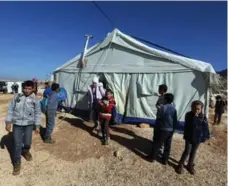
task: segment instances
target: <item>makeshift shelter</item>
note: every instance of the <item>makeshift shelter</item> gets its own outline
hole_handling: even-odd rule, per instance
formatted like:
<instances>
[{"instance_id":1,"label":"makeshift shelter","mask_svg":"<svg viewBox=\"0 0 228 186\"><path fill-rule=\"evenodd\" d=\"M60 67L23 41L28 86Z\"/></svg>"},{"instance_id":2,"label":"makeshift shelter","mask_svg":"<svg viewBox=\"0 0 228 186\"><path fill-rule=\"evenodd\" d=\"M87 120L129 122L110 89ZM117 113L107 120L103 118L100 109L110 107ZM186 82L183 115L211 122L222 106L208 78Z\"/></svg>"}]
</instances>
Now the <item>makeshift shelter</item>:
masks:
<instances>
[{"instance_id":1,"label":"makeshift shelter","mask_svg":"<svg viewBox=\"0 0 228 186\"><path fill-rule=\"evenodd\" d=\"M70 107L84 111L88 110L87 95L88 87L91 83L95 75L99 76L101 81L114 91L114 95L117 103L117 121L121 123L149 123L153 125L156 117L156 109L155 104L158 98L158 86L165 83L168 87L168 92L174 94L180 127L183 127L184 116L190 109L191 102L194 100L201 100L205 105L205 112L208 113L210 84L215 74L213 67L208 63L172 54L152 48L115 29L111 34L110 32L103 41L88 49L85 55L85 59L81 66L81 53L60 67L55 70L54 75L55 80L68 91L68 99L67 103Z\"/></svg>"}]
</instances>

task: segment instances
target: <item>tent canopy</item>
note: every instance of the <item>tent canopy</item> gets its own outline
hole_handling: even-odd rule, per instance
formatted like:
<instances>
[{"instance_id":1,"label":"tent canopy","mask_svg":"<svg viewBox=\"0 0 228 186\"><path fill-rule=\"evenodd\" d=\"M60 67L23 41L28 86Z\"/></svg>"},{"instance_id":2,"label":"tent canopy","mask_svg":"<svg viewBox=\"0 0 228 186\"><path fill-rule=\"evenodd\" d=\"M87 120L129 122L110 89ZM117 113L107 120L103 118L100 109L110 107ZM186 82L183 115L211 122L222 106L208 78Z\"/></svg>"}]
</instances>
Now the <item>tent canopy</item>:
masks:
<instances>
[{"instance_id":1,"label":"tent canopy","mask_svg":"<svg viewBox=\"0 0 228 186\"><path fill-rule=\"evenodd\" d=\"M99 64L90 63L90 60L88 60L88 64L85 70L87 72L116 72L114 73L123 72L134 73L136 72L141 73L164 72L175 72L187 70L196 70L202 72L215 73L215 72L211 64L197 60L173 54L155 49L148 46L127 35L123 33L117 29L114 29L113 32L109 33L105 39L101 42L93 46L86 51L85 57L88 57L92 55L98 54L97 56L98 58L100 53L104 54L99 60ZM81 53L63 65L56 69L56 71L69 71L73 72L78 70L75 62L78 62L81 56ZM129 59L123 64L118 63L118 57L121 51L125 50L129 53L132 53L132 59ZM117 57L115 61L108 61L110 51ZM115 45L114 50L110 45ZM125 57L124 55L121 55L121 59ZM122 65L127 65L128 67L126 68Z\"/></svg>"},{"instance_id":2,"label":"tent canopy","mask_svg":"<svg viewBox=\"0 0 228 186\"><path fill-rule=\"evenodd\" d=\"M117 105L117 112L121 121L128 122L144 122L153 124L156 117L156 109L155 104L158 97L158 85L167 83L169 92L174 94L175 98L174 102L176 106L178 115L178 120L184 122L185 113L189 111L192 100L201 100L205 105L205 112L208 113L210 82L217 80L215 72L211 64L162 51L152 48L121 32L116 28L111 34L110 32L103 41L93 46L86 51L85 56L87 63L84 68L79 68L79 63L81 59L81 53L60 67L56 69L54 73L58 83L67 90L68 98L68 106L77 108L83 110L88 110L88 102L86 94L94 76L97 75L101 78L106 81L108 85L114 92Z\"/></svg>"}]
</instances>

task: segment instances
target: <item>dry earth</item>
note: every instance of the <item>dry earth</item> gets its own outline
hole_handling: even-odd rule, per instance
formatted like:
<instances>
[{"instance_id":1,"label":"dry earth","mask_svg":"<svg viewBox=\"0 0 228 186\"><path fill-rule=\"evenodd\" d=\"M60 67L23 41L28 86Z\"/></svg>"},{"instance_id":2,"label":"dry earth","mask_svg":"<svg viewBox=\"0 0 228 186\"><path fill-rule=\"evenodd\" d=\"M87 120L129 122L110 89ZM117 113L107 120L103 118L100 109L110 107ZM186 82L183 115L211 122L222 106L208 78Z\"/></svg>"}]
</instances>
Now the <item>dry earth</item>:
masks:
<instances>
[{"instance_id":1,"label":"dry earth","mask_svg":"<svg viewBox=\"0 0 228 186\"><path fill-rule=\"evenodd\" d=\"M41 186L68 186L72 185L79 186L135 186L141 185L148 186L170 185L181 186L186 185L199 186L203 185L222 186L227 184L227 161L226 157L227 147L227 134L226 123L227 117L223 116L223 122L220 126L212 127L211 130L215 138L200 146L197 156L196 163L197 174L193 177L186 171L182 176L175 173L174 169L180 157L184 147L184 142L181 134L175 134L172 145L172 151L169 165L165 166L157 162L153 164L144 157L150 152L151 148L152 128L146 128L141 129L131 125L123 125L112 128L112 140L110 146L102 146L97 136L90 131L92 125L70 115L66 115L64 120L57 119L56 130L55 128L54 136L57 141L55 145L44 144L39 136L33 136L33 145L31 151L35 160L31 162L27 162L22 158L22 170L20 175L16 177L12 175L12 167L9 152L12 146L12 138L4 131L4 121L5 115L9 101L12 97L11 95L0 95L0 138L2 142L0 152L0 186L14 186ZM117 157L113 155L117 151ZM209 119L212 119L212 114Z\"/></svg>"}]
</instances>

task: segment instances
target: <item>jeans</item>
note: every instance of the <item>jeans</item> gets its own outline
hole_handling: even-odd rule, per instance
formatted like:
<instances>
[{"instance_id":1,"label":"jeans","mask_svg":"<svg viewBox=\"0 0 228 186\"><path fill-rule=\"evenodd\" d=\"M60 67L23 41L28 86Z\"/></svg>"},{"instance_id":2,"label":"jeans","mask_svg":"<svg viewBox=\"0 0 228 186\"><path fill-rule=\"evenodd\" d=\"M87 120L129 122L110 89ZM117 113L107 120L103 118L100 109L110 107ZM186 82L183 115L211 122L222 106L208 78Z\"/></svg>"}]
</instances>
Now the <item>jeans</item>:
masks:
<instances>
[{"instance_id":1,"label":"jeans","mask_svg":"<svg viewBox=\"0 0 228 186\"><path fill-rule=\"evenodd\" d=\"M103 140L106 140L104 141L108 140L109 136L110 138L109 128L109 124L110 120L104 119L99 120L101 121L101 125L102 135Z\"/></svg>"},{"instance_id":2,"label":"jeans","mask_svg":"<svg viewBox=\"0 0 228 186\"><path fill-rule=\"evenodd\" d=\"M184 164L184 163L189 155L189 159L188 164L192 166L194 163L195 158L197 150L199 146L199 143L193 144L191 144L187 141L185 141L185 149L182 155L180 162L180 164Z\"/></svg>"},{"instance_id":3,"label":"jeans","mask_svg":"<svg viewBox=\"0 0 228 186\"><path fill-rule=\"evenodd\" d=\"M164 150L163 155L164 161L168 161L169 155L170 155L171 147L173 132L169 131L164 131L157 129L156 130L156 138L154 143L152 152L151 157L155 160L160 148L161 148L164 143Z\"/></svg>"},{"instance_id":4,"label":"jeans","mask_svg":"<svg viewBox=\"0 0 228 186\"><path fill-rule=\"evenodd\" d=\"M93 103L92 110L92 119L94 123L94 128L97 128L98 127L99 113L100 109L99 108L99 104L97 103Z\"/></svg>"},{"instance_id":5,"label":"jeans","mask_svg":"<svg viewBox=\"0 0 228 186\"><path fill-rule=\"evenodd\" d=\"M214 120L214 124L217 124L215 123L220 124L221 121L222 113L215 113Z\"/></svg>"},{"instance_id":6,"label":"jeans","mask_svg":"<svg viewBox=\"0 0 228 186\"><path fill-rule=\"evenodd\" d=\"M153 142L155 142L157 137L157 132L156 127L154 127L153 134Z\"/></svg>"},{"instance_id":7,"label":"jeans","mask_svg":"<svg viewBox=\"0 0 228 186\"><path fill-rule=\"evenodd\" d=\"M158 137L157 136L159 135L157 131L159 130L156 129L156 125L154 128L153 135L153 144L155 144L155 142ZM163 147L163 146L162 144L159 148L159 152L161 155Z\"/></svg>"},{"instance_id":8,"label":"jeans","mask_svg":"<svg viewBox=\"0 0 228 186\"><path fill-rule=\"evenodd\" d=\"M55 120L56 110L47 110L46 115L46 130L44 138L46 139L51 137L51 135L55 126Z\"/></svg>"},{"instance_id":9,"label":"jeans","mask_svg":"<svg viewBox=\"0 0 228 186\"><path fill-rule=\"evenodd\" d=\"M15 163L19 163L21 160L21 154L29 151L30 147L31 147L32 141L33 125L23 126L13 125L13 138L14 144L13 161Z\"/></svg>"}]
</instances>

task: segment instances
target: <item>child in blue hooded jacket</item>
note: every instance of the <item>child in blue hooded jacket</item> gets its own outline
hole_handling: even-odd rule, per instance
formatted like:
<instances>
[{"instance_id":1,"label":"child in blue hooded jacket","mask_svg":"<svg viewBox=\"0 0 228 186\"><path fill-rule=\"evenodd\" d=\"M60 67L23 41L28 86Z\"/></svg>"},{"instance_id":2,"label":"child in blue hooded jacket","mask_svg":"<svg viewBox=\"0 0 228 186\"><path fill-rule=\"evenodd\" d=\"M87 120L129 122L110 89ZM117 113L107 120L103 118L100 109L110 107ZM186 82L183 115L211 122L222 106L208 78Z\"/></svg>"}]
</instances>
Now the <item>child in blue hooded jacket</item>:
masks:
<instances>
[{"instance_id":1,"label":"child in blue hooded jacket","mask_svg":"<svg viewBox=\"0 0 228 186\"><path fill-rule=\"evenodd\" d=\"M196 100L198 101L193 101L191 107L191 111L187 113L186 112L185 118L184 133L185 145L185 149L179 162L179 164L176 171L180 174L183 172L184 164L188 156L189 156L189 160L188 162L187 169L190 173L194 175L195 173L194 165L194 161L199 145L204 142L210 137L208 123L206 116L202 113L203 106L203 102Z\"/></svg>"}]
</instances>

